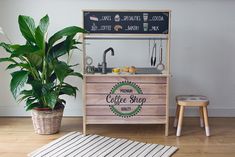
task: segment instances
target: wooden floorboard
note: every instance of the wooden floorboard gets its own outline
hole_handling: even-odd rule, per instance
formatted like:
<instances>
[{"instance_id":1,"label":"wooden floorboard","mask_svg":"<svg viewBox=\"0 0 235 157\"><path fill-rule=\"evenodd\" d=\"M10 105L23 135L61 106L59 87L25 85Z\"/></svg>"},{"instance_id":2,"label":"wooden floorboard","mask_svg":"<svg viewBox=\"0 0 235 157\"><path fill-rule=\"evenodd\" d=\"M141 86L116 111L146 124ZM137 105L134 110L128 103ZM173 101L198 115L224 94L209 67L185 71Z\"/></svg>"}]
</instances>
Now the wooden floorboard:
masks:
<instances>
[{"instance_id":1,"label":"wooden floorboard","mask_svg":"<svg viewBox=\"0 0 235 157\"><path fill-rule=\"evenodd\" d=\"M120 138L125 138L138 141L151 143L155 143L167 145L174 145L180 148L174 155L176 157L197 157L201 156L206 157L235 157L235 118L211 118L209 119L211 130L211 137L206 137L203 129L199 127L199 118L185 118L183 124L182 137L175 137L175 129L171 127L168 138L164 136L164 125L88 125L87 129L88 133ZM38 135L33 132L32 122L30 118L0 118L0 157L25 157L30 152L72 131L82 131L82 118L63 118L61 129L60 133L53 135ZM172 126L172 118L170 127Z\"/></svg>"}]
</instances>

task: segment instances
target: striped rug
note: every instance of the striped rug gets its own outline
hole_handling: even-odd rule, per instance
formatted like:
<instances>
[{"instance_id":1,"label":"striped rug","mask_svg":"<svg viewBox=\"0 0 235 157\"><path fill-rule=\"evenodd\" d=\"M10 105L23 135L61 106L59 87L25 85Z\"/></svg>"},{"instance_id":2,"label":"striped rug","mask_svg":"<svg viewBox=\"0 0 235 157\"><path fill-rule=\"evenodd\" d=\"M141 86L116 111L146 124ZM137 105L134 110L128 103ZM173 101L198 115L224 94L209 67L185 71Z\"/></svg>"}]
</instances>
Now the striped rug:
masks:
<instances>
[{"instance_id":1,"label":"striped rug","mask_svg":"<svg viewBox=\"0 0 235 157\"><path fill-rule=\"evenodd\" d=\"M88 135L86 136L78 132L71 132L60 138L44 146L27 155L33 157L168 157L172 155L177 149L176 147L172 146L168 146L156 144L151 144L143 143L125 139L120 139L107 137L96 135Z\"/></svg>"}]
</instances>

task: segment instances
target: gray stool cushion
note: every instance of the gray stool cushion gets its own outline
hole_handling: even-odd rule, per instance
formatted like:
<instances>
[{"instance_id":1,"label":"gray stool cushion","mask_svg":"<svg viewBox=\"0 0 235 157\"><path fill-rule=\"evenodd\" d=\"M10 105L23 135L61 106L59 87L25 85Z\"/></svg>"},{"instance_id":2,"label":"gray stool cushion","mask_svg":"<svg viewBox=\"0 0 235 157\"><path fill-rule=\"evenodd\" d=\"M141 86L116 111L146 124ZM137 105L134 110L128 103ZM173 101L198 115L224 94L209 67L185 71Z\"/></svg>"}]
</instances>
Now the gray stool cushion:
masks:
<instances>
[{"instance_id":1,"label":"gray stool cushion","mask_svg":"<svg viewBox=\"0 0 235 157\"><path fill-rule=\"evenodd\" d=\"M180 96L176 96L176 101L181 101L196 102L194 101L201 102L208 102L209 101L207 97L206 96L198 95L178 95Z\"/></svg>"}]
</instances>

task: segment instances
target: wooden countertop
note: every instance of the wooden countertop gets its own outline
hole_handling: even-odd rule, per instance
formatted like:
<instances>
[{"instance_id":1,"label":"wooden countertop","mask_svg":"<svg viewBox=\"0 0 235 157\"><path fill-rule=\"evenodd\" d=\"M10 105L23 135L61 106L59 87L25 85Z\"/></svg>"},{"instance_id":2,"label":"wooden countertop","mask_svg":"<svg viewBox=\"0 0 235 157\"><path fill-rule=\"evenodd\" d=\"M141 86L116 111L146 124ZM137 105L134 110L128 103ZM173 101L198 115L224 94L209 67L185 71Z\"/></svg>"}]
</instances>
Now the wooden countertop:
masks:
<instances>
[{"instance_id":1,"label":"wooden countertop","mask_svg":"<svg viewBox=\"0 0 235 157\"><path fill-rule=\"evenodd\" d=\"M102 77L113 76L126 76L130 77L143 76L143 77L146 76L144 77L149 76L164 77L170 77L173 75L169 74L120 74L108 73L106 74L97 73L93 74L82 74L85 76L98 76Z\"/></svg>"}]
</instances>

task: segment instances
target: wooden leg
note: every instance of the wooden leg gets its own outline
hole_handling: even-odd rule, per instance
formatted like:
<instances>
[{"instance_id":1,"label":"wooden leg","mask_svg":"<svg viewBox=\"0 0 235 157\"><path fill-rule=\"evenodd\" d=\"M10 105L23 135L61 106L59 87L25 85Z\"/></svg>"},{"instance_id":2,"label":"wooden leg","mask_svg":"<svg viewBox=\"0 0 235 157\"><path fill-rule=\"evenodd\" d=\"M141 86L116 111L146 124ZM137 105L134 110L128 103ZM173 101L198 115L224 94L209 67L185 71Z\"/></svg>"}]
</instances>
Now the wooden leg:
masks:
<instances>
[{"instance_id":1,"label":"wooden leg","mask_svg":"<svg viewBox=\"0 0 235 157\"><path fill-rule=\"evenodd\" d=\"M176 136L180 136L181 134L182 125L183 121L184 110L184 106L180 106L179 118L179 122L178 123Z\"/></svg>"},{"instance_id":2,"label":"wooden leg","mask_svg":"<svg viewBox=\"0 0 235 157\"><path fill-rule=\"evenodd\" d=\"M175 115L174 124L173 126L176 128L178 123L179 113L180 107L177 103L176 105L176 111Z\"/></svg>"},{"instance_id":3,"label":"wooden leg","mask_svg":"<svg viewBox=\"0 0 235 157\"><path fill-rule=\"evenodd\" d=\"M203 116L204 118L203 113L203 107L199 107L200 121L200 126L203 127L204 127L204 119Z\"/></svg>"},{"instance_id":4,"label":"wooden leg","mask_svg":"<svg viewBox=\"0 0 235 157\"><path fill-rule=\"evenodd\" d=\"M168 119L165 125L165 136L168 136L169 128L169 121ZM167 118L169 119L168 116Z\"/></svg>"},{"instance_id":5,"label":"wooden leg","mask_svg":"<svg viewBox=\"0 0 235 157\"><path fill-rule=\"evenodd\" d=\"M83 119L83 134L86 135L86 124L84 116Z\"/></svg>"},{"instance_id":6,"label":"wooden leg","mask_svg":"<svg viewBox=\"0 0 235 157\"><path fill-rule=\"evenodd\" d=\"M203 107L204 120L205 126L206 136L210 136L209 124L208 119L208 113L207 108L208 107L204 106Z\"/></svg>"}]
</instances>

